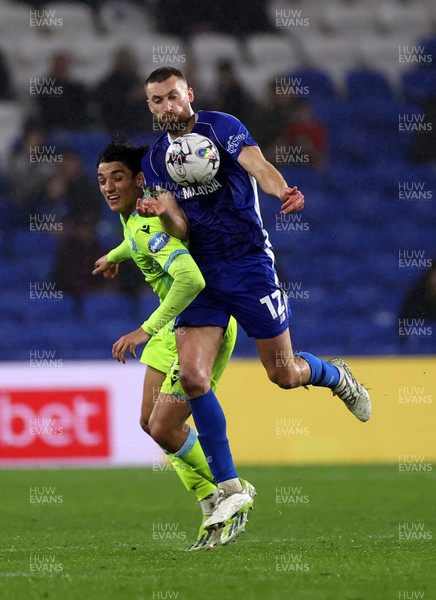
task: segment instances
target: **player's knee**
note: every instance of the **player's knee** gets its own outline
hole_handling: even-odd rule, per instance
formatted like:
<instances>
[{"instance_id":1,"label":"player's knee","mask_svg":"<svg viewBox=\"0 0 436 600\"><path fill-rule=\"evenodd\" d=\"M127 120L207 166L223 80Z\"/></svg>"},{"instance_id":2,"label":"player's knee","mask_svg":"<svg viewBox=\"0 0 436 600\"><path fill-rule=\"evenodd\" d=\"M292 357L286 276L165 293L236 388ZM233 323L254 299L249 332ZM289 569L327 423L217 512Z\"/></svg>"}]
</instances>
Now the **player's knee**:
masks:
<instances>
[{"instance_id":1,"label":"player's knee","mask_svg":"<svg viewBox=\"0 0 436 600\"><path fill-rule=\"evenodd\" d=\"M299 387L302 385L301 380L301 374L298 368L289 367L287 368L276 368L268 372L269 379L278 386L282 389L291 389Z\"/></svg>"},{"instance_id":2,"label":"player's knee","mask_svg":"<svg viewBox=\"0 0 436 600\"><path fill-rule=\"evenodd\" d=\"M196 368L189 368L180 370L180 382L186 394L190 397L194 398L205 394L210 388L210 379L202 369Z\"/></svg>"},{"instance_id":3,"label":"player's knee","mask_svg":"<svg viewBox=\"0 0 436 600\"><path fill-rule=\"evenodd\" d=\"M162 447L166 448L171 442L171 436L168 430L168 426L162 421L158 419L150 419L149 428L150 434L152 438L156 443Z\"/></svg>"}]
</instances>

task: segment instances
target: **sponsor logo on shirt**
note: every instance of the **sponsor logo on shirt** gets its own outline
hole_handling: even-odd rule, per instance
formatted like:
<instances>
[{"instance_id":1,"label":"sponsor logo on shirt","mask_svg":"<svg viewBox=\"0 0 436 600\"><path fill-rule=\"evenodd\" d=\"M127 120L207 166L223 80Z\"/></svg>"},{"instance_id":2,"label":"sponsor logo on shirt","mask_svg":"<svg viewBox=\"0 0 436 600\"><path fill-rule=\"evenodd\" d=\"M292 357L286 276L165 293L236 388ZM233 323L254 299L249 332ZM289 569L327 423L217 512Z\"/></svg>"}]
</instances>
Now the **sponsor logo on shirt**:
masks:
<instances>
[{"instance_id":1,"label":"sponsor logo on shirt","mask_svg":"<svg viewBox=\"0 0 436 600\"><path fill-rule=\"evenodd\" d=\"M242 133L237 135L232 135L228 138L227 145L227 151L231 154L235 153L237 150L240 144L240 142L246 139L246 133Z\"/></svg>"},{"instance_id":2,"label":"sponsor logo on shirt","mask_svg":"<svg viewBox=\"0 0 436 600\"><path fill-rule=\"evenodd\" d=\"M181 190L181 195L184 200L188 199L194 196L201 195L206 195L212 193L223 186L215 179L212 180L202 185L190 186L183 187Z\"/></svg>"},{"instance_id":3,"label":"sponsor logo on shirt","mask_svg":"<svg viewBox=\"0 0 436 600\"><path fill-rule=\"evenodd\" d=\"M160 232L152 236L148 243L148 248L152 253L156 253L162 249L170 240L170 236L164 232Z\"/></svg>"}]
</instances>

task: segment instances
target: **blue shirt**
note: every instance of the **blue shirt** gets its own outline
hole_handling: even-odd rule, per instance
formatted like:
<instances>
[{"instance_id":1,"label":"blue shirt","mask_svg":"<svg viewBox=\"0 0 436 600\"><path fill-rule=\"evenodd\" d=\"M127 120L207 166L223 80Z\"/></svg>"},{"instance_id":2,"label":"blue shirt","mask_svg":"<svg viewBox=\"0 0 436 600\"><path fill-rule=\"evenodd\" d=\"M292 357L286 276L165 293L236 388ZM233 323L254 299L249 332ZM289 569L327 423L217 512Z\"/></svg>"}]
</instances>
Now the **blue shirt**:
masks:
<instances>
[{"instance_id":1,"label":"blue shirt","mask_svg":"<svg viewBox=\"0 0 436 600\"><path fill-rule=\"evenodd\" d=\"M178 202L185 212L191 228L190 237L190 251L199 265L204 265L216 258L229 259L241 256L256 248L270 247L267 234L263 227L260 212L256 182L237 161L239 155L244 145L253 146L257 145L244 125L232 115L211 111L199 111L192 132L206 136L214 142L220 153L220 167L214 179L204 185L184 187L176 184L167 172L165 164L165 154L171 142L169 135L165 133L157 140L142 161L142 168L146 182L146 187L152 189L158 186L173 192Z\"/></svg>"}]
</instances>

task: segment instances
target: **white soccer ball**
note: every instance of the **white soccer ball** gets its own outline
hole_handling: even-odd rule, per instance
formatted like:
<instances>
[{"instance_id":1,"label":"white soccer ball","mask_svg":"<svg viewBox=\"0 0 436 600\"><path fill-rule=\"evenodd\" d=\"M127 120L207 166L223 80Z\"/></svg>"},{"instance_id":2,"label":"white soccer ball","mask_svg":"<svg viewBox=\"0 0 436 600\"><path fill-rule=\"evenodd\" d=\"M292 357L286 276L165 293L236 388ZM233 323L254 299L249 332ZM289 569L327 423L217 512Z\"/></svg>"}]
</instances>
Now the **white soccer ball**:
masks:
<instances>
[{"instance_id":1,"label":"white soccer ball","mask_svg":"<svg viewBox=\"0 0 436 600\"><path fill-rule=\"evenodd\" d=\"M218 150L214 143L207 137L194 133L190 133L182 136L173 141L167 150L165 159L167 171L173 180L179 184L185 186L200 184L204 184L213 179L217 172L220 164L220 158Z\"/></svg>"}]
</instances>

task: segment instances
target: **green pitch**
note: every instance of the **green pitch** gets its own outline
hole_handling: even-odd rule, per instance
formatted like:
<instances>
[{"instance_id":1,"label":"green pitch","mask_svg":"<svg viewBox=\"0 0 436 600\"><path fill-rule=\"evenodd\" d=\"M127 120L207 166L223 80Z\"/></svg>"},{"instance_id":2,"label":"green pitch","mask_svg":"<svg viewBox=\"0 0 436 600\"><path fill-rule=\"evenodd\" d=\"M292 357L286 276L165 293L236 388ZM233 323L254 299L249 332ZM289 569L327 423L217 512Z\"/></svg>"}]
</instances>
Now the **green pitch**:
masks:
<instances>
[{"instance_id":1,"label":"green pitch","mask_svg":"<svg viewBox=\"0 0 436 600\"><path fill-rule=\"evenodd\" d=\"M0 565L0 599L5 600L55 599L60 600L144 600L153 599L200 600L207 599L378 600L425 599L436 598L435 540L436 530L435 476L430 464L426 472L399 473L398 465L389 466L244 468L239 471L257 486L258 495L245 535L229 546L206 552L188 553L184 550L194 538L201 516L192 497L182 488L173 472L139 469L4 471L1 476Z\"/></svg>"}]
</instances>

